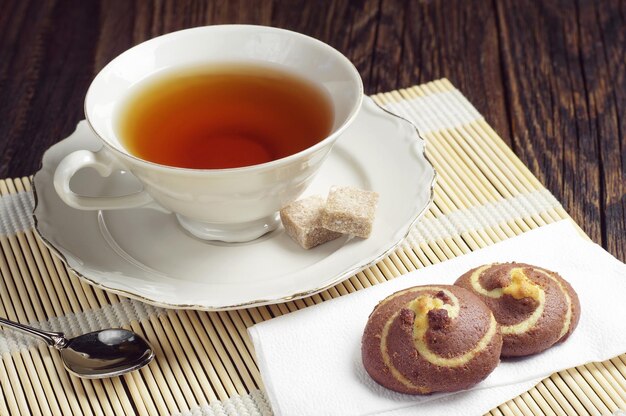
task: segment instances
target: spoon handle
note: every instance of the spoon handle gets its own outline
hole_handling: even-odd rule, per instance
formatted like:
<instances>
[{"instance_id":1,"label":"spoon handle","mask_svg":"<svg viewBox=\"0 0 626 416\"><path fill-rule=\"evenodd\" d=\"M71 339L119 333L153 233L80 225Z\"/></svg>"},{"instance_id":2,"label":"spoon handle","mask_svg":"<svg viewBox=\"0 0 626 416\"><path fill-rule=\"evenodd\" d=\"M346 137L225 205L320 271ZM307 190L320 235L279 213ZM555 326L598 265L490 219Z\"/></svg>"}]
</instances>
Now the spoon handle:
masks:
<instances>
[{"instance_id":1,"label":"spoon handle","mask_svg":"<svg viewBox=\"0 0 626 416\"><path fill-rule=\"evenodd\" d=\"M63 333L58 332L46 331L35 328L28 326L15 322L0 317L0 325L5 326L25 332L29 334L37 336L45 341L49 346L54 347L58 349L62 349L66 347L68 342Z\"/></svg>"}]
</instances>

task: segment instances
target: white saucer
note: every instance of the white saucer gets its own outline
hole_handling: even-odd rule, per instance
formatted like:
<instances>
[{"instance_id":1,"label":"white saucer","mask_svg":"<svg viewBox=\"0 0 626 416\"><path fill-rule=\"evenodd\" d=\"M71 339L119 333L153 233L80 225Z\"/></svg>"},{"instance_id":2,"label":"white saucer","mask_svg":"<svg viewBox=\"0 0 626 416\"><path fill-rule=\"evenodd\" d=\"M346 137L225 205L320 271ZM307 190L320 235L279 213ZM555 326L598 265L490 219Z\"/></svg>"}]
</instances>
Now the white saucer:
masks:
<instances>
[{"instance_id":1,"label":"white saucer","mask_svg":"<svg viewBox=\"0 0 626 416\"><path fill-rule=\"evenodd\" d=\"M231 244L203 241L186 234L173 216L149 209L94 212L75 210L61 201L51 184L55 168L64 156L78 149L97 150L101 145L83 121L71 136L50 148L44 155L41 169L34 177L37 203L34 212L36 228L46 245L61 257L70 269L93 285L163 307L221 310L282 302L311 295L343 281L362 269L377 262L397 246L430 203L435 176L434 169L424 155L424 143L411 123L382 110L368 97L354 123L341 137L306 194L326 194L331 185L353 185L378 192L380 197L372 236L366 240L344 237L309 250L302 249L288 237L282 228L249 243ZM127 173L118 173L103 179L94 171L87 169L76 174L71 184L74 190L87 195L116 195L139 189L140 185Z\"/></svg>"}]
</instances>

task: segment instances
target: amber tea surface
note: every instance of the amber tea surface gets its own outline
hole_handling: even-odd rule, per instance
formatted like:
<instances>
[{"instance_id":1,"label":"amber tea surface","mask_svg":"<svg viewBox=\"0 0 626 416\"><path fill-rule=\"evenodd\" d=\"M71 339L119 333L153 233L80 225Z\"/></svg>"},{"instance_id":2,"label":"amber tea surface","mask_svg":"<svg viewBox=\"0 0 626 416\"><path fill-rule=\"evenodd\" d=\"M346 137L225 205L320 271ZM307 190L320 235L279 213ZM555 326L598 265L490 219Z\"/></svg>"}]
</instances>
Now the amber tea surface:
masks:
<instances>
[{"instance_id":1,"label":"amber tea surface","mask_svg":"<svg viewBox=\"0 0 626 416\"><path fill-rule=\"evenodd\" d=\"M264 163L294 154L311 146L325 138L331 131L333 120L332 104L326 93L318 86L287 72L261 67L233 66L197 68L149 78L136 86L120 109L118 120L118 132L123 146L132 154L142 159L160 164L183 168L212 169L235 168Z\"/></svg>"}]
</instances>

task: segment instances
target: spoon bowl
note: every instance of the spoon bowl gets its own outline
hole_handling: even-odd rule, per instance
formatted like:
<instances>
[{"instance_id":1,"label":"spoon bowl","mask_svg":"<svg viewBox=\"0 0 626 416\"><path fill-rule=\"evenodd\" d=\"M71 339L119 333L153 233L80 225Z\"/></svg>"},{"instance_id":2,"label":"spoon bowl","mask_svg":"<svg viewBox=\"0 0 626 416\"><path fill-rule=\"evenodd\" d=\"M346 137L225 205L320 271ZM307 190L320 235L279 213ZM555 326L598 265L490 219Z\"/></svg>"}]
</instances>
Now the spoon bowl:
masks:
<instances>
[{"instance_id":1,"label":"spoon bowl","mask_svg":"<svg viewBox=\"0 0 626 416\"><path fill-rule=\"evenodd\" d=\"M91 378L114 377L140 368L149 363L154 358L154 353L146 341L133 332L123 329L107 329L100 331L91 332L68 340L67 345L61 351L61 356L65 367L71 373L84 378Z\"/></svg>"}]
</instances>

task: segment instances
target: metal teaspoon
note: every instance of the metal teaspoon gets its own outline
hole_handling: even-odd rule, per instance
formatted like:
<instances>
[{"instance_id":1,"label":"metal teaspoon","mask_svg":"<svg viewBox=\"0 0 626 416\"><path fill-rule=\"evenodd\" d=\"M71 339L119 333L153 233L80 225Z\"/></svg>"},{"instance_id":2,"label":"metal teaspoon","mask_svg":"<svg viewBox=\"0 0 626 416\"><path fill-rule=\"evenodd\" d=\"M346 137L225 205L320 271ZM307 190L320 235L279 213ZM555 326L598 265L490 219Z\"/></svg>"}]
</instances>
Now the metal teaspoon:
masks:
<instances>
[{"instance_id":1,"label":"metal teaspoon","mask_svg":"<svg viewBox=\"0 0 626 416\"><path fill-rule=\"evenodd\" d=\"M0 317L0 325L6 326L37 336L45 341L50 346L59 350L65 367L69 372L79 377L92 379L118 376L141 368L149 363L154 357L153 351L148 343L136 333L123 329L106 329L92 332L68 339L62 333L41 330L5 319Z\"/></svg>"}]
</instances>

